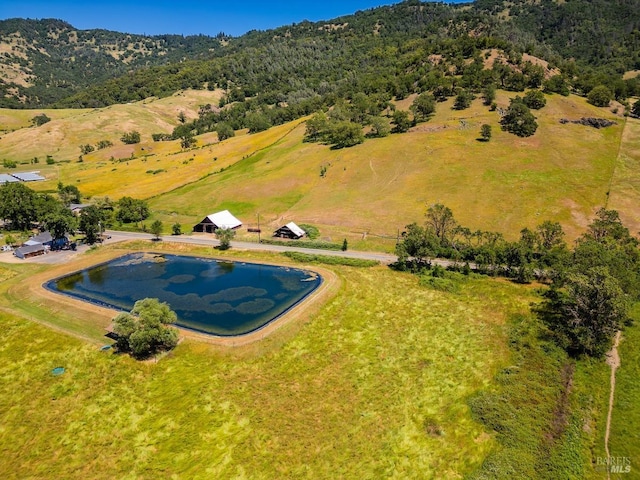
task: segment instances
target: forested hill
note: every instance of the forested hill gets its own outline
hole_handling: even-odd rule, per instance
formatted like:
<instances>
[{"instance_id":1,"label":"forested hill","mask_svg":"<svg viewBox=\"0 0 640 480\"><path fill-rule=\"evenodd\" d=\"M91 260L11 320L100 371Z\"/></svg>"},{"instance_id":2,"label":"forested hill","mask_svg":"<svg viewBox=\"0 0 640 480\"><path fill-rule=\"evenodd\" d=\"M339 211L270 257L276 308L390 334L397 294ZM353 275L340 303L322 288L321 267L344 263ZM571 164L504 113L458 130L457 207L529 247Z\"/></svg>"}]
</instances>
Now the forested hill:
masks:
<instances>
[{"instance_id":1,"label":"forested hill","mask_svg":"<svg viewBox=\"0 0 640 480\"><path fill-rule=\"evenodd\" d=\"M559 55L567 59L572 58L583 64L598 66L607 66L620 73L640 68L640 5L637 0L543 0L539 1L525 0L476 0L474 9L494 17L498 16L503 18L495 33L504 38L512 39L520 49L543 48L550 54Z\"/></svg>"},{"instance_id":2,"label":"forested hill","mask_svg":"<svg viewBox=\"0 0 640 480\"><path fill-rule=\"evenodd\" d=\"M583 95L599 83L609 86L619 100L637 92L637 81L622 82L623 72L640 68L640 11L635 0L509 0L480 0L467 4L449 4L408 0L395 5L367 10L324 22L303 22L267 31L252 31L238 38L197 36L138 36L100 30L78 31L65 22L54 20L35 21L14 19L0 22L0 105L18 107L48 106L95 107L166 95L183 88L223 88L229 92L229 102L262 95L262 104L285 103L289 105L328 94L348 98L353 91L399 96L441 87L450 92L461 86L478 90L486 80L460 85L455 80L472 61L490 50L500 50L516 72L523 53L550 61L563 75L563 86ZM503 77L494 79L499 87L520 91L527 83Z\"/></svg>"},{"instance_id":3,"label":"forested hill","mask_svg":"<svg viewBox=\"0 0 640 480\"><path fill-rule=\"evenodd\" d=\"M0 105L10 107L46 106L86 88L141 68L179 62L188 59L207 57L225 41L224 33L214 38L202 35L184 37L180 35L147 36L121 33L99 29L91 30L79 30L62 20L48 19L41 20L9 19L0 22L0 98Z\"/></svg>"}]
</instances>

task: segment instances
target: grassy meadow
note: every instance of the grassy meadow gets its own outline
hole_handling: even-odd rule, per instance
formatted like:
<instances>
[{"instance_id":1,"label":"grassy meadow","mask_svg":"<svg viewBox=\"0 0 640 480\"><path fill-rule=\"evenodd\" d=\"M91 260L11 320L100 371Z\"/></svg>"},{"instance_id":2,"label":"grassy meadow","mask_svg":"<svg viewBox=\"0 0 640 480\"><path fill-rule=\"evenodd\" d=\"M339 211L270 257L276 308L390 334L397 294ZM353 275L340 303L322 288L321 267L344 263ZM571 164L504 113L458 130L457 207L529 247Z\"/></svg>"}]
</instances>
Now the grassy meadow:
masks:
<instances>
[{"instance_id":1,"label":"grassy meadow","mask_svg":"<svg viewBox=\"0 0 640 480\"><path fill-rule=\"evenodd\" d=\"M541 327L528 311L537 297L535 287L472 276L451 293L421 287L418 277L379 266L369 268L323 264L340 279L336 293L324 303L260 342L231 349L187 339L161 361L141 363L100 350L111 313L40 294L40 284L63 266L0 263L0 470L9 478L502 478L505 471L513 478L600 478L588 463L602 455L609 377L604 362L575 363L539 335ZM199 136L197 147L183 151L178 142L151 142L151 133L171 132L181 111L194 119L199 105L217 102L219 92L190 91L167 98L92 110L0 111L0 158L19 161L18 170L0 168L0 172L39 170L48 180L30 185L40 191L55 191L59 181L77 186L86 197L133 197L147 199L153 214L147 223L160 218L167 233L176 221L186 230L209 213L228 208L249 227L260 221L264 231L290 221L318 225L323 240L338 242L347 237L350 249L392 250L399 231L408 223L422 221L428 204L442 203L450 207L459 223L472 229L495 230L515 239L523 227L534 227L546 220L560 221L571 240L581 233L598 207L616 208L633 233L640 229L637 205L640 177L638 169L640 122L588 105L582 97L547 96L547 107L535 113L540 127L534 136L522 139L500 130L498 112L491 112L476 99L468 110L452 111L452 100L438 105L434 118L403 135L393 135L341 150L303 141L305 126L302 120L250 135L243 131L220 143L215 133ZM625 333L611 440L612 454L638 458L636 337L637 325ZM73 260L78 269L132 249L149 249L148 241L100 247ZM287 256L230 249L224 258L295 264ZM601 130L559 121L584 117L613 118L618 124ZM153 249L212 256L212 248L153 244ZM114 146L79 157L81 144L112 140ZM143 134L140 145L122 145L119 136L132 129ZM29 119L44 112L53 120L39 128L29 127ZM489 142L478 141L481 124L491 124L493 135ZM505 108L511 95L498 92L497 104ZM65 366L65 374L53 377L52 368ZM47 166L45 156L52 155L57 163Z\"/></svg>"},{"instance_id":2,"label":"grassy meadow","mask_svg":"<svg viewBox=\"0 0 640 480\"><path fill-rule=\"evenodd\" d=\"M450 109L450 102L439 105L435 117L406 134L371 140L350 149L332 150L323 145L303 143L304 125L280 142L254 156L237 163L224 172L159 196L151 201L152 209L159 211L161 220L171 221L174 213L185 213L197 222L202 215L204 205L211 205L210 210L230 208L249 221L255 221L257 213L275 225L285 220L321 225L321 230L338 239L349 233L355 241L365 232L393 238L407 223L423 220L427 205L440 202L450 207L459 221L470 228L494 230L513 238L524 226L534 227L546 219L561 221L570 236L576 236L586 225L595 209L604 204L616 161L624 120L618 119L618 125L600 130L578 125L560 125L559 119L613 115L586 104L582 98L548 97L548 105L539 113L540 127L535 136L524 140L499 130L497 113L489 112L477 100L471 109L458 112ZM492 123L494 135L489 143L477 141L482 123ZM499 97L500 104L507 105L508 98ZM319 175L323 165L327 169L324 178Z\"/></svg>"},{"instance_id":3,"label":"grassy meadow","mask_svg":"<svg viewBox=\"0 0 640 480\"><path fill-rule=\"evenodd\" d=\"M537 299L536 286L518 286L505 280L457 274L456 288L446 292L423 286L419 277L380 266L357 267L323 264L337 276L337 286L323 304L309 310L257 343L231 348L187 338L173 352L155 361L141 362L100 350L111 312L40 291L38 285L68 268L78 269L133 250L164 251L239 260L291 264L286 255L254 251L215 252L211 247L141 241L99 247L77 257L68 265L0 264L0 452L0 468L7 478L415 478L505 478L602 478L590 463L602 455L610 369L602 361L575 362L545 337L528 307ZM635 341L638 325L625 332L611 439L612 452L636 458ZM65 367L64 375L53 376L52 368Z\"/></svg>"},{"instance_id":4,"label":"grassy meadow","mask_svg":"<svg viewBox=\"0 0 640 480\"><path fill-rule=\"evenodd\" d=\"M621 218L625 224L631 226L631 231L640 232L640 211L638 207L640 200L640 120L629 118L626 123L623 135L620 141L620 148L614 175L612 176L610 192L607 208L619 210Z\"/></svg>"},{"instance_id":5,"label":"grassy meadow","mask_svg":"<svg viewBox=\"0 0 640 480\"><path fill-rule=\"evenodd\" d=\"M7 298L32 272L3 265L0 364L1 469L7 478L288 478L461 478L478 467L496 444L495 439L471 416L466 398L489 385L498 368L509 363L505 329L510 316L526 312L531 295L530 289L499 281L468 279L456 295L419 287L417 277L380 266L368 268L329 266L340 278L341 288L320 310L284 327L259 343L230 350L191 340L183 341L173 353L157 362L142 363L98 349L105 340L84 341L53 330L67 325L63 311L52 307L48 313L24 306L39 300L24 298L18 312L30 311L32 322L16 314ZM280 262L287 262L284 256L232 251L226 256ZM56 378L50 370L62 365L67 371Z\"/></svg>"},{"instance_id":6,"label":"grassy meadow","mask_svg":"<svg viewBox=\"0 0 640 480\"><path fill-rule=\"evenodd\" d=\"M632 464L631 468L634 476L640 476L640 431L638 427L640 423L640 410L638 406L638 398L640 398L640 354L638 347L640 343L640 305L636 305L633 314L635 324L625 330L619 349L621 363L616 376L616 393L612 418L610 446L611 456L630 458ZM611 477L617 480L624 480L628 475L621 474Z\"/></svg>"},{"instance_id":7,"label":"grassy meadow","mask_svg":"<svg viewBox=\"0 0 640 480\"><path fill-rule=\"evenodd\" d=\"M227 207L249 226L257 224L258 214L266 229L291 221L318 225L324 238L339 241L347 237L352 248L392 250L397 233L413 221L421 222L428 205L440 202L451 208L458 222L473 229L498 231L513 239L523 227L534 227L547 219L561 222L570 239L580 234L597 208L610 201L610 206L619 208L633 231L640 226L635 210L638 176L635 166L638 123L593 106L580 97L547 96L547 106L535 112L540 126L534 136L523 139L500 130L498 112L490 112L477 98L468 110L453 111L452 100L438 104L434 117L405 134L369 140L350 149L334 150L324 145L303 142L305 127L301 120L250 135L239 131L237 136L219 143L215 133L200 135L197 147L183 151L178 142L150 142L151 133L170 132L181 110L190 118L196 116L198 105L216 102L218 92L189 91L163 99L86 111L56 119L38 128L23 128L0 137L2 157L24 162L19 169L36 169L29 159L39 156L37 167L49 180L33 185L35 189L54 192L58 181L75 185L88 197L107 196L115 200L126 195L149 200L154 216L165 223L166 232L175 221L189 228L208 214ZM600 130L576 124L559 124L562 118L573 120L583 117L613 118L618 124ZM79 157L79 144L95 143L104 138L113 141L114 146ZM118 140L123 131L140 130L143 142L125 146ZM493 136L489 142L478 141L481 124L492 125ZM506 107L512 94L498 92L498 107ZM53 154L56 165L45 165L45 154Z\"/></svg>"}]
</instances>

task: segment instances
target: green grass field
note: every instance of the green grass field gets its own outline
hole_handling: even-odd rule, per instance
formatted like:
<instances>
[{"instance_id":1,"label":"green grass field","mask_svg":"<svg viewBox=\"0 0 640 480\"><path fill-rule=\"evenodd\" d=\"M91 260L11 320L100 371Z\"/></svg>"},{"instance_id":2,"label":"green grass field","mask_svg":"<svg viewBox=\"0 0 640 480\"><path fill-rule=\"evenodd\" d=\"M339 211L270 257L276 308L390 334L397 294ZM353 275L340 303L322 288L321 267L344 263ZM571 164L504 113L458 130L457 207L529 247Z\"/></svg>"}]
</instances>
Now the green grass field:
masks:
<instances>
[{"instance_id":1,"label":"green grass field","mask_svg":"<svg viewBox=\"0 0 640 480\"><path fill-rule=\"evenodd\" d=\"M172 354L156 363L140 363L99 350L99 344L83 342L5 312L1 314L3 328L0 352L1 470L10 477L104 478L185 478L460 478L477 467L496 443L470 415L466 397L489 384L498 367L507 361L504 325L510 314L527 310L527 290L501 281L469 280L455 296L418 287L418 278L381 267L364 268L331 266L343 282L340 291L320 311L252 346L229 350L192 341L183 342ZM57 325L59 313L34 319ZM30 272L22 272L7 281L16 285ZM282 261L284 257L253 253L265 260ZM67 371L55 378L50 371L62 365Z\"/></svg>"},{"instance_id":2,"label":"green grass field","mask_svg":"<svg viewBox=\"0 0 640 480\"><path fill-rule=\"evenodd\" d=\"M38 299L29 283L56 274L58 266L0 265L0 398L0 468L7 478L414 478L504 478L505 471L513 478L600 478L589 463L601 454L608 393L608 369L604 362L573 362L539 335L538 321L529 314L529 304L536 299L535 288L477 276L458 277L457 288L448 293L421 286L419 277L380 266L354 267L324 264L339 277L339 289L324 304L258 342L234 349L187 339L160 361L139 362L101 350L106 319L80 313L82 309ZM635 327L625 334L611 444L614 454L636 457L636 416ZM128 251L148 248L151 243L142 241L96 249L76 259L77 267ZM220 255L228 259L289 263L284 255L232 249ZM212 248L160 243L152 249L209 256ZM51 374L56 366L67 369L61 377Z\"/></svg>"},{"instance_id":3,"label":"green grass field","mask_svg":"<svg viewBox=\"0 0 640 480\"><path fill-rule=\"evenodd\" d=\"M620 480L627 478L640 478L640 431L638 427L640 423L640 409L637 402L640 397L640 352L638 348L640 341L640 305L636 305L633 314L635 324L625 330L624 337L619 349L621 364L616 376L616 394L614 402L611 431L610 450L612 456L630 458L633 475L624 474L612 475L613 479Z\"/></svg>"},{"instance_id":4,"label":"green grass field","mask_svg":"<svg viewBox=\"0 0 640 480\"><path fill-rule=\"evenodd\" d=\"M478 478L503 478L500 466L553 478L558 471L570 478L602 478L589 467L589 460L604 455L603 437L608 397L608 369L603 362L572 362L539 338L528 306L536 297L532 288L495 280L471 278L448 294L421 286L417 277L380 266L364 268L324 264L342 280L338 293L323 306L258 343L232 350L187 340L159 363L141 363L99 351L108 317L32 295L43 278L58 271L55 266L1 264L0 279L0 470L9 478L463 478L478 471ZM588 105L583 98L552 96L537 115L540 126L535 136L523 140L499 130L498 115L475 101L469 110L451 111L451 102L440 103L435 117L406 134L371 140L345 151L303 142L304 124L296 121L252 136L240 131L236 137L219 143L215 134L200 135L198 147L182 152L177 142L150 142L151 133L171 131L181 110L193 119L199 104L215 102L215 92L188 92L165 99L84 111L46 111L53 121L36 129L27 125L39 111L0 111L0 157L22 161L17 171L39 169L49 180L31 185L40 191L55 191L58 181L74 184L87 196L148 198L155 219L162 220L166 231L178 221L186 232L208 213L227 208L251 227L260 219L264 231L290 221L319 226L322 241L348 242L350 249L393 250L396 235L410 222L422 222L427 205L439 202L449 206L460 223L473 229L497 230L514 239L524 226L533 227L547 219L561 222L570 239L580 234L599 205L617 209L632 232L638 231L638 138L640 123ZM638 326L625 333L611 440L611 450L639 465L636 341ZM79 264L93 263L126 249L148 249L147 241L95 250L80 257ZM558 121L583 117L614 118L618 125L600 130ZM224 257L287 263L287 257L232 249ZM80 145L110 138L116 145L78 158ZM135 129L143 133L143 143L125 147L118 140L123 131ZM211 256L211 247L157 247L177 251ZM476 141L483 122L494 127L490 143ZM483 411L498 415L495 423L477 414ZM57 365L68 370L60 377L50 375ZM499 107L508 105L508 94L498 94ZM44 164L45 155L52 154L57 164Z\"/></svg>"}]
</instances>

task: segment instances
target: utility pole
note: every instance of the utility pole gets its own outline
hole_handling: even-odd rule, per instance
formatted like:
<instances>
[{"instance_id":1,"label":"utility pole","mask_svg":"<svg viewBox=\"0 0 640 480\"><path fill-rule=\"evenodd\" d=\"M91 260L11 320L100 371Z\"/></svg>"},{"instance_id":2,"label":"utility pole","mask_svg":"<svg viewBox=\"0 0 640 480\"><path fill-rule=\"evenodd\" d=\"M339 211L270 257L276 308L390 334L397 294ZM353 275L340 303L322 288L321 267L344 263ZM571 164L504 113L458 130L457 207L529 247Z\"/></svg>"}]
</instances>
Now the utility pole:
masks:
<instances>
[{"instance_id":1,"label":"utility pole","mask_svg":"<svg viewBox=\"0 0 640 480\"><path fill-rule=\"evenodd\" d=\"M260 215L258 212L257 216L258 220L258 243L261 243L261 237L260 220Z\"/></svg>"}]
</instances>

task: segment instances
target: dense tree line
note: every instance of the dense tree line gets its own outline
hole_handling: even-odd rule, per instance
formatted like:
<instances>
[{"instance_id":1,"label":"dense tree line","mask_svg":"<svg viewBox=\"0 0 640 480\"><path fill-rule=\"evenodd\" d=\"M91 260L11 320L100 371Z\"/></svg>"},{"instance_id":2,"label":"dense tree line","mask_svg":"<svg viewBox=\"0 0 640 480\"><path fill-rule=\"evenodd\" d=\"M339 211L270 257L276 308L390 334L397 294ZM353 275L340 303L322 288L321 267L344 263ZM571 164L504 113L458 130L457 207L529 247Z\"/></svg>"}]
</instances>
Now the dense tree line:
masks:
<instances>
[{"instance_id":1,"label":"dense tree line","mask_svg":"<svg viewBox=\"0 0 640 480\"><path fill-rule=\"evenodd\" d=\"M454 261L452 268L469 272L473 266L479 273L507 276L519 282L529 282L535 279L550 285L541 302L535 309L560 345L573 354L602 355L610 346L613 334L624 326L630 301L640 301L640 243L622 223L616 211L600 209L583 235L578 238L572 250L567 246L561 225L556 222L545 221L532 230L527 228L522 229L519 241L507 241L499 233L471 230L458 224L449 208L440 203L428 208L424 225L415 223L408 225L397 245L398 267L419 273L432 267L431 261L436 258L447 258Z\"/></svg>"},{"instance_id":2,"label":"dense tree line","mask_svg":"<svg viewBox=\"0 0 640 480\"><path fill-rule=\"evenodd\" d=\"M80 192L76 186L59 184L56 196L33 191L22 183L7 183L0 187L0 219L4 220L6 230L17 231L28 231L36 227L43 231L48 229L55 239L80 231L84 233L87 243L92 244L99 240L103 230L117 223L138 223L147 218L150 214L146 201L124 196L115 204L107 198L97 200L95 204L84 208L77 217L69 208L70 203L79 203L82 197Z\"/></svg>"},{"instance_id":3,"label":"dense tree line","mask_svg":"<svg viewBox=\"0 0 640 480\"><path fill-rule=\"evenodd\" d=\"M51 104L53 98L67 97L59 106L96 107L139 100L151 96L165 96L183 88L223 88L227 93L226 102L241 102L261 95L260 105L295 104L318 95L332 94L344 99L356 92L383 93L400 99L413 92L432 91L437 98L459 95L460 89L474 93L493 81L501 88L517 91L544 86L547 91L588 93L599 85L605 85L618 100L640 93L640 82L636 79L622 80L623 71L640 67L639 14L623 0L589 2L582 0L567 2L505 2L501 0L480 0L464 6L409 0L395 5L362 11L328 22L303 22L264 32L253 31L237 38L196 36L192 37L168 36L147 37L95 30L79 31L61 21L8 20L0 23L0 32L7 35L17 31L29 42L37 42L45 48L46 55L29 49L29 55L42 55L30 62L36 66L36 86L20 90L32 105ZM525 51L549 60L563 72L558 78L545 82L541 67L521 61ZM492 48L502 50L506 57L489 71L483 69L481 52ZM100 85L69 97L81 87L105 81ZM123 54L116 59L111 53L114 48ZM1 84L5 92L17 86ZM497 15L505 10L513 14L506 17ZM12 61L22 60L15 55L10 55ZM93 48L81 47L89 42ZM108 81L109 75L120 76ZM76 35L78 42L69 41Z\"/></svg>"}]
</instances>

